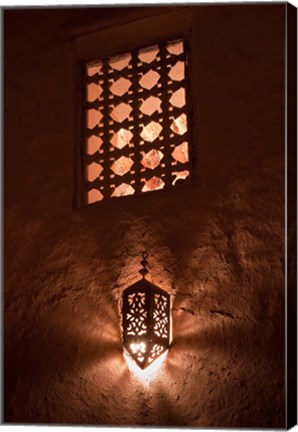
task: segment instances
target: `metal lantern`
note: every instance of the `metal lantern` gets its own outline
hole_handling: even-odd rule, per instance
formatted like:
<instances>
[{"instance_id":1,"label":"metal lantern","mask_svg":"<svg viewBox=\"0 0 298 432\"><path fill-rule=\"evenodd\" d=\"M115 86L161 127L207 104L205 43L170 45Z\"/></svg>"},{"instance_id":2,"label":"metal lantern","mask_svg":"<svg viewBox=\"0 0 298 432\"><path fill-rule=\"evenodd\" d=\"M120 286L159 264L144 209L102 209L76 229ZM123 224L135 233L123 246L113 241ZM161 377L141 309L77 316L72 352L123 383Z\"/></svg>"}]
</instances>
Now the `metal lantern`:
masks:
<instances>
[{"instance_id":1,"label":"metal lantern","mask_svg":"<svg viewBox=\"0 0 298 432\"><path fill-rule=\"evenodd\" d=\"M168 349L170 338L170 295L144 278L148 274L147 265L148 252L142 254L143 259L141 263L143 267L139 272L143 278L123 291L122 300L122 319L123 341L124 347L128 353L135 361L140 368L144 369L151 364L162 354Z\"/></svg>"}]
</instances>

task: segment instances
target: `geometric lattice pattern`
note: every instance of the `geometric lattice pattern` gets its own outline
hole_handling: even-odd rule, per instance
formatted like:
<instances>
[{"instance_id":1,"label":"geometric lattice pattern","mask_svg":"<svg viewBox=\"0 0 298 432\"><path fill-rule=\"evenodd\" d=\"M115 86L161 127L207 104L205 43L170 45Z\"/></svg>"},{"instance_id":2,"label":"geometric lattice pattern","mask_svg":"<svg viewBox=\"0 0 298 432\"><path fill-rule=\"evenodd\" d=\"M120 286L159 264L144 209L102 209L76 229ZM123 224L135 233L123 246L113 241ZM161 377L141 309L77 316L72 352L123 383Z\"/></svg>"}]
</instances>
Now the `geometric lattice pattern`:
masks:
<instances>
[{"instance_id":1,"label":"geometric lattice pattern","mask_svg":"<svg viewBox=\"0 0 298 432\"><path fill-rule=\"evenodd\" d=\"M122 320L123 344L126 350L129 354L142 369L148 366L164 352L166 351L169 345L170 323L170 296L165 292L145 279L143 279L132 286L124 290L122 298Z\"/></svg>"},{"instance_id":2,"label":"geometric lattice pattern","mask_svg":"<svg viewBox=\"0 0 298 432\"><path fill-rule=\"evenodd\" d=\"M167 324L168 326L167 305L167 300L164 294L157 294L154 294L154 301L155 305L153 314L154 324L154 334L160 337L164 338L168 338L168 331Z\"/></svg>"},{"instance_id":3,"label":"geometric lattice pattern","mask_svg":"<svg viewBox=\"0 0 298 432\"><path fill-rule=\"evenodd\" d=\"M186 54L183 40L176 40L129 52L122 55L95 60L85 64L85 80L86 84L85 99L84 186L85 204L130 195L139 195L146 192L182 186L191 182L191 170L189 148L190 139L189 122L187 114L186 67Z\"/></svg>"}]
</instances>

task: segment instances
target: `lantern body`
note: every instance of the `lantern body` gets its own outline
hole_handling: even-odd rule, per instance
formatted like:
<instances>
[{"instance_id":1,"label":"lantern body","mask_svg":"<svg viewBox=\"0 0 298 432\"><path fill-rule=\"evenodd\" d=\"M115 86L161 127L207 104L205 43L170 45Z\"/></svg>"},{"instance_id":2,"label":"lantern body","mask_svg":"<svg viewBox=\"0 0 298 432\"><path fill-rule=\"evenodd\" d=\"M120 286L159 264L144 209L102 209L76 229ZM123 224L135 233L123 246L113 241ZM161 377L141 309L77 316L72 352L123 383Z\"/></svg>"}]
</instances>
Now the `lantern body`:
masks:
<instances>
[{"instance_id":1,"label":"lantern body","mask_svg":"<svg viewBox=\"0 0 298 432\"><path fill-rule=\"evenodd\" d=\"M168 349L170 338L170 295L144 278L130 287L124 290L122 298L122 318L123 340L124 347L140 368L143 369L147 367L163 353Z\"/></svg>"}]
</instances>

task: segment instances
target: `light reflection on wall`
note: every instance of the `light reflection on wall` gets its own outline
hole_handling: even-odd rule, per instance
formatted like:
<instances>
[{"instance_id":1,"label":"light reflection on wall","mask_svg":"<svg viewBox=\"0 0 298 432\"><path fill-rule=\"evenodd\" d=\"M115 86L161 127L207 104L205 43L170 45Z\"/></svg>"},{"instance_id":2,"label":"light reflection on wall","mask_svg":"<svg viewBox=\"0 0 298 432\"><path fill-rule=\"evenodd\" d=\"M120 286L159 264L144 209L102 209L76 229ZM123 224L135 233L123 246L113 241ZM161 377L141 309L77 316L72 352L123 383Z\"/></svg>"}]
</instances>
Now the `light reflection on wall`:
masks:
<instances>
[{"instance_id":1,"label":"light reflection on wall","mask_svg":"<svg viewBox=\"0 0 298 432\"><path fill-rule=\"evenodd\" d=\"M150 365L146 369L141 369L125 350L123 354L126 361L129 371L143 383L148 383L157 377L162 371L162 367L167 355L168 349Z\"/></svg>"}]
</instances>

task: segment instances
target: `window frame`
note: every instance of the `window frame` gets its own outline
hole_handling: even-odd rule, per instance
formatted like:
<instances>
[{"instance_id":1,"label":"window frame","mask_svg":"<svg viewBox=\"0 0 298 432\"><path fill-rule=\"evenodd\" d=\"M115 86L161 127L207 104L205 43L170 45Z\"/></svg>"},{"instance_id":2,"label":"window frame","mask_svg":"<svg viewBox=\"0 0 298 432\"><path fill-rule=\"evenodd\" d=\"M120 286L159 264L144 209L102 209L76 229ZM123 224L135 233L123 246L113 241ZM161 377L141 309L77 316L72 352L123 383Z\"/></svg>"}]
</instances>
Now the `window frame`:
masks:
<instances>
[{"instance_id":1,"label":"window frame","mask_svg":"<svg viewBox=\"0 0 298 432\"><path fill-rule=\"evenodd\" d=\"M76 100L74 105L76 112L76 134L75 165L75 181L73 195L73 204L76 209L88 208L96 206L102 206L111 203L119 202L124 204L132 200L141 200L149 197L165 196L169 193L182 193L199 185L199 180L197 160L197 147L195 138L194 121L194 102L191 96L194 90L193 39L192 25L188 25L181 31L166 31L165 34L148 37L143 39L140 43L124 38L124 44L120 43L111 48L96 47L86 50L80 46L78 56L76 52ZM190 164L189 166L191 182L165 189L154 190L146 192L118 197L113 197L92 203L87 203L85 199L85 96L85 64L92 61L128 53L131 51L146 48L157 44L170 42L176 40L183 40L186 57L185 71L186 111L189 133L189 139L188 148ZM149 17L144 20L149 23L153 21L156 17ZM119 26L115 26L115 31L119 30ZM121 29L120 33L124 34L126 32Z\"/></svg>"}]
</instances>

